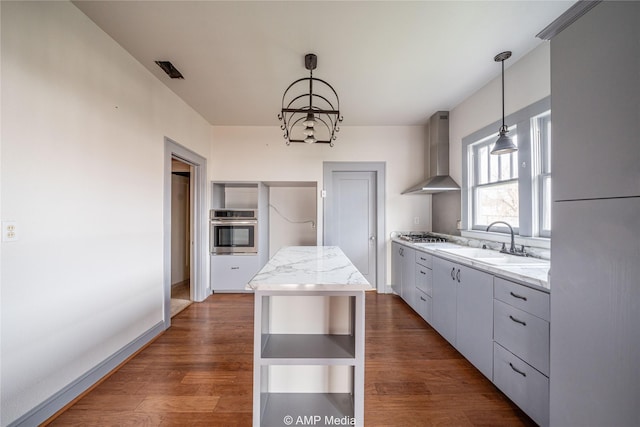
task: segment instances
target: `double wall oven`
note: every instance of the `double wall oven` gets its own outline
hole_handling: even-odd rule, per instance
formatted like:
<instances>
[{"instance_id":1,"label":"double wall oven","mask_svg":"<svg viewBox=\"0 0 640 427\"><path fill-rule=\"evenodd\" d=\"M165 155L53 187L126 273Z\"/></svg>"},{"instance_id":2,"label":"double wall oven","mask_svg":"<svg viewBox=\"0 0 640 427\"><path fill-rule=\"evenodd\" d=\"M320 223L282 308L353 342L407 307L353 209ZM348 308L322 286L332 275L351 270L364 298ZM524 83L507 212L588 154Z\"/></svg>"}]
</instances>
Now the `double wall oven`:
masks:
<instances>
[{"instance_id":1,"label":"double wall oven","mask_svg":"<svg viewBox=\"0 0 640 427\"><path fill-rule=\"evenodd\" d=\"M215 255L244 254L253 254L257 253L258 235L257 230L258 224L257 213L257 209L215 209L210 211L210 243L211 253Z\"/></svg>"}]
</instances>

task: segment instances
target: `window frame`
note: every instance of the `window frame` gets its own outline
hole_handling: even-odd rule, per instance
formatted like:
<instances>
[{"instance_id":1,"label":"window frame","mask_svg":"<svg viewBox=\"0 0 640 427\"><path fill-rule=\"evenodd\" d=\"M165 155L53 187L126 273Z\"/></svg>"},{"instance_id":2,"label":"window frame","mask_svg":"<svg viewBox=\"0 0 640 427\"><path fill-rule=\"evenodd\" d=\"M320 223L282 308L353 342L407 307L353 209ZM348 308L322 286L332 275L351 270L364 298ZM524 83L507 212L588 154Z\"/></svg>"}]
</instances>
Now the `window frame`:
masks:
<instances>
[{"instance_id":1,"label":"window frame","mask_svg":"<svg viewBox=\"0 0 640 427\"><path fill-rule=\"evenodd\" d=\"M525 237L538 237L549 238L540 231L542 203L539 199L542 188L542 181L537 182L539 175L534 175L537 166L531 151L540 149L535 145L532 129L532 119L541 115L551 109L550 95L505 117L505 122L518 137L517 166L519 201L519 227L513 230L515 234ZM502 123L501 119L467 136L462 139L462 187L461 191L462 203L462 220L463 230L486 232L486 226L474 225L473 207L475 200L473 181L477 179L472 152L468 149L494 135L497 140L497 131ZM491 231L509 233L508 227L492 227Z\"/></svg>"}]
</instances>

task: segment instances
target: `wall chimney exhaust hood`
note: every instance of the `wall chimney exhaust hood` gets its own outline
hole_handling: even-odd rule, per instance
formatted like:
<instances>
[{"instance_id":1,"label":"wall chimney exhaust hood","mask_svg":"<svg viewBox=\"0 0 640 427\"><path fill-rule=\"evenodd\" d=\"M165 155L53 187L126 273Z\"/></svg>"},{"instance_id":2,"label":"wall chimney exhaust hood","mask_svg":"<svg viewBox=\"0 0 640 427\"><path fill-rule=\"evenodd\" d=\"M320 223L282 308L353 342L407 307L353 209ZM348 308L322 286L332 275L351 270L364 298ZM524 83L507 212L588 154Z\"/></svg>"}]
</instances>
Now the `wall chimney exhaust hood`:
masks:
<instances>
[{"instance_id":1,"label":"wall chimney exhaust hood","mask_svg":"<svg viewBox=\"0 0 640 427\"><path fill-rule=\"evenodd\" d=\"M449 175L449 111L439 111L430 117L429 122L427 149L424 154L429 153L429 169L430 177L405 191L401 194L432 194L447 191L459 191L460 187Z\"/></svg>"}]
</instances>

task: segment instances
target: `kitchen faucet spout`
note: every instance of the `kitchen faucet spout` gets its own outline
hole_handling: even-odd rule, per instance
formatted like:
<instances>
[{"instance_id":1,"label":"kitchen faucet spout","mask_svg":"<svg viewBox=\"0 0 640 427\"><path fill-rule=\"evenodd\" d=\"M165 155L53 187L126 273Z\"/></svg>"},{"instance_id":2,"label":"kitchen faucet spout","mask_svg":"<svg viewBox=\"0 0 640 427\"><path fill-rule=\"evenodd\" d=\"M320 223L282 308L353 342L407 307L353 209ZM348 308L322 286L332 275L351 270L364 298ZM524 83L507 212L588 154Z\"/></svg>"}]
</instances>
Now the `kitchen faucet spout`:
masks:
<instances>
[{"instance_id":1,"label":"kitchen faucet spout","mask_svg":"<svg viewBox=\"0 0 640 427\"><path fill-rule=\"evenodd\" d=\"M487 226L486 232L487 231L488 232L491 227L496 224L502 224L506 225L509 229L510 231L510 235L511 239L509 252L508 253L514 254L518 254L515 247L514 231L511 225L504 221L496 221ZM504 244L503 247L504 249Z\"/></svg>"}]
</instances>

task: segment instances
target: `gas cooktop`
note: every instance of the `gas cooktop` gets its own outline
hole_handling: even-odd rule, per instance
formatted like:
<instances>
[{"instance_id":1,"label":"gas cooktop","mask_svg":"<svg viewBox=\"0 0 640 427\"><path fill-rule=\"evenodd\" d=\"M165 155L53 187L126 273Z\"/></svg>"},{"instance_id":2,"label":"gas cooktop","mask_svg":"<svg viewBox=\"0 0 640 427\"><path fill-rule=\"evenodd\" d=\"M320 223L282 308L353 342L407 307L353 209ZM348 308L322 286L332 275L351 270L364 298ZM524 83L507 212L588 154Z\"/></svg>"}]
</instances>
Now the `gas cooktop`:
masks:
<instances>
[{"instance_id":1,"label":"gas cooktop","mask_svg":"<svg viewBox=\"0 0 640 427\"><path fill-rule=\"evenodd\" d=\"M444 237L428 232L408 232L406 233L399 233L397 237L402 240L405 240L414 243L441 243L449 241Z\"/></svg>"}]
</instances>

